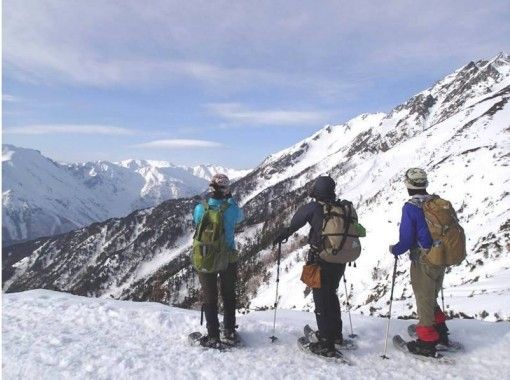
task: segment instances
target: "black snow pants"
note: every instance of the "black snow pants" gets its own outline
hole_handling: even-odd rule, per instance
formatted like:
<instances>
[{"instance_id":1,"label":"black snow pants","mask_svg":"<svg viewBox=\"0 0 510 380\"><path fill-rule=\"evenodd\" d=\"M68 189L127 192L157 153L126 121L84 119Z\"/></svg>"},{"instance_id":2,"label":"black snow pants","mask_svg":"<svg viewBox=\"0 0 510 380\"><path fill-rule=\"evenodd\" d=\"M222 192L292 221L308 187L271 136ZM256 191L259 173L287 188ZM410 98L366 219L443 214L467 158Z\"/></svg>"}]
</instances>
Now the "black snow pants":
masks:
<instances>
[{"instance_id":1,"label":"black snow pants","mask_svg":"<svg viewBox=\"0 0 510 380\"><path fill-rule=\"evenodd\" d=\"M317 289L313 289L313 297L315 305L315 309L316 319L320 337L325 339L330 346L334 348L334 341L338 339L342 340L342 324L339 300L337 294L337 290L339 286L339 282L345 271L346 264L340 264L328 263L318 258L318 263L321 268L321 288Z\"/></svg>"},{"instance_id":2,"label":"black snow pants","mask_svg":"<svg viewBox=\"0 0 510 380\"><path fill-rule=\"evenodd\" d=\"M237 267L237 263L230 263L226 270L218 273L198 273L199 278L201 285L202 291L203 311L205 315L207 325L208 335L212 337L219 337L218 302L218 277L219 275L220 288L223 304L224 313L223 324L225 329L235 330L235 319L236 297Z\"/></svg>"}]
</instances>

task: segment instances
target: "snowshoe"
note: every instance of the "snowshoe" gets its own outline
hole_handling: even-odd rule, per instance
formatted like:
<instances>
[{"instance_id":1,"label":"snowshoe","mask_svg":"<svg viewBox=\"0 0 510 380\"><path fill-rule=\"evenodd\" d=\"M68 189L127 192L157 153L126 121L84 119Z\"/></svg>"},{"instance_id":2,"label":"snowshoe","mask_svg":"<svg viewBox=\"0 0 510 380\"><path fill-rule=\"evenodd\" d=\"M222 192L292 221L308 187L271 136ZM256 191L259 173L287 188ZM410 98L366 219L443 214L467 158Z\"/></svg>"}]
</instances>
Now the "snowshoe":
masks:
<instances>
[{"instance_id":1,"label":"snowshoe","mask_svg":"<svg viewBox=\"0 0 510 380\"><path fill-rule=\"evenodd\" d=\"M323 358L323 359L341 364L352 365L354 364L342 354L339 350L335 349L334 351L328 350L323 347L320 342L311 342L305 337L299 337L297 342L299 349L306 353Z\"/></svg>"},{"instance_id":2,"label":"snowshoe","mask_svg":"<svg viewBox=\"0 0 510 380\"><path fill-rule=\"evenodd\" d=\"M238 333L235 330L233 333L226 331L220 331L220 339L211 339L207 336L205 336L200 332L193 332L188 335L188 342L193 346L201 346L207 348L213 348L221 350L224 350L236 347L240 347L244 345Z\"/></svg>"},{"instance_id":3,"label":"snowshoe","mask_svg":"<svg viewBox=\"0 0 510 380\"><path fill-rule=\"evenodd\" d=\"M240 336L236 330L224 329L220 331L220 336L221 342L230 347L236 347L243 346L243 344L242 340Z\"/></svg>"},{"instance_id":4,"label":"snowshoe","mask_svg":"<svg viewBox=\"0 0 510 380\"><path fill-rule=\"evenodd\" d=\"M202 337L202 333L198 332L193 332L188 335L188 341L190 345L195 346L199 346L200 344L200 338Z\"/></svg>"},{"instance_id":5,"label":"snowshoe","mask_svg":"<svg viewBox=\"0 0 510 380\"><path fill-rule=\"evenodd\" d=\"M337 349L350 350L356 350L358 347L356 343L352 340L343 338L345 339L335 341L335 346ZM318 331L313 330L308 324L304 328L304 334L307 339L312 343L314 342L318 342L320 339L318 335Z\"/></svg>"},{"instance_id":6,"label":"snowshoe","mask_svg":"<svg viewBox=\"0 0 510 380\"><path fill-rule=\"evenodd\" d=\"M193 346L200 346L206 348L211 348L220 350L224 350L230 347L223 343L220 339L216 338L212 338L199 332L193 332L188 335L188 342Z\"/></svg>"},{"instance_id":7,"label":"snowshoe","mask_svg":"<svg viewBox=\"0 0 510 380\"><path fill-rule=\"evenodd\" d=\"M438 363L445 364L454 364L455 362L453 359L446 357L435 350L435 349L419 345L421 344L414 341L410 342L406 342L400 335L395 335L393 338L393 345L400 351L417 359L422 361Z\"/></svg>"},{"instance_id":8,"label":"snowshoe","mask_svg":"<svg viewBox=\"0 0 510 380\"><path fill-rule=\"evenodd\" d=\"M455 352L462 351L464 350L464 346L459 342L449 339L448 340L448 345L443 344L439 342L436 346L436 350L438 351L447 352ZM415 339L417 339L416 328L417 324L412 324L408 326L408 332L409 336Z\"/></svg>"}]
</instances>

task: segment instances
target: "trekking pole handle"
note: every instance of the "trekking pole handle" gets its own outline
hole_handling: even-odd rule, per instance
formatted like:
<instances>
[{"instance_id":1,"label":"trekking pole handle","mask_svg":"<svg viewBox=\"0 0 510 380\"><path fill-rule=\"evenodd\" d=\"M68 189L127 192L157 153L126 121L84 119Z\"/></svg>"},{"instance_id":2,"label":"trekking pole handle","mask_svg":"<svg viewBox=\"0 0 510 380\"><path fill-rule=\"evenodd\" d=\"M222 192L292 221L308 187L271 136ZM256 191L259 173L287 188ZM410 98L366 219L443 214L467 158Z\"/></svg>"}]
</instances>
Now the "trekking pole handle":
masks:
<instances>
[{"instance_id":1,"label":"trekking pole handle","mask_svg":"<svg viewBox=\"0 0 510 380\"><path fill-rule=\"evenodd\" d=\"M393 270L392 283L392 287L390 297L390 313L391 311L391 302L393 301L394 287L395 283L396 275L397 268L398 256L395 256L394 266Z\"/></svg>"}]
</instances>

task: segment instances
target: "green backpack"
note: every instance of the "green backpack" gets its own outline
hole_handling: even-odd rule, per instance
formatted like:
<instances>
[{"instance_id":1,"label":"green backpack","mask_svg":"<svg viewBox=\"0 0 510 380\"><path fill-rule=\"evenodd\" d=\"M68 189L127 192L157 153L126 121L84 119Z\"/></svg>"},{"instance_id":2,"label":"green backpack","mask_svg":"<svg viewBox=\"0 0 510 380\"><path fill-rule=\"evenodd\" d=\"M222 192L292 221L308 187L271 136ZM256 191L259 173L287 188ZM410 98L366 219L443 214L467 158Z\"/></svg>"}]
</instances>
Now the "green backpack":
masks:
<instances>
[{"instance_id":1,"label":"green backpack","mask_svg":"<svg viewBox=\"0 0 510 380\"><path fill-rule=\"evenodd\" d=\"M201 221L196 229L193 240L193 248L191 258L192 264L196 271L204 273L211 273L223 271L226 269L229 263L230 250L226 244L223 219L224 213L229 206L228 202L223 202L218 209L210 207L206 200L203 202L204 212Z\"/></svg>"}]
</instances>

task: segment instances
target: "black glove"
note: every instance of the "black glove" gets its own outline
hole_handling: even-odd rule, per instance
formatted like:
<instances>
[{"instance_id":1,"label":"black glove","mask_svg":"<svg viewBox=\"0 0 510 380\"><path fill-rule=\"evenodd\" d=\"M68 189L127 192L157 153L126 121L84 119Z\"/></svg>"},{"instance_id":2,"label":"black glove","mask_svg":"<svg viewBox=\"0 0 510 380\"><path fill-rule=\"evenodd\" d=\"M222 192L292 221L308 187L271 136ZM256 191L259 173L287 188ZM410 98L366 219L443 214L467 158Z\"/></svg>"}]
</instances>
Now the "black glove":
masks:
<instances>
[{"instance_id":1,"label":"black glove","mask_svg":"<svg viewBox=\"0 0 510 380\"><path fill-rule=\"evenodd\" d=\"M314 251L311 250L308 252L307 259L306 263L307 265L314 264L318 263L318 254Z\"/></svg>"},{"instance_id":2,"label":"black glove","mask_svg":"<svg viewBox=\"0 0 510 380\"><path fill-rule=\"evenodd\" d=\"M290 234L289 228L287 228L280 232L273 242L273 246L279 244L286 242L289 237L291 233Z\"/></svg>"}]
</instances>

